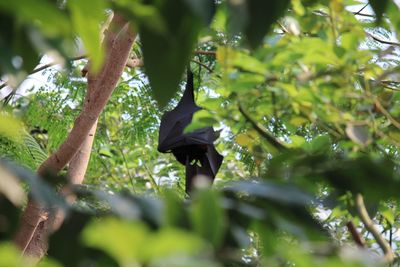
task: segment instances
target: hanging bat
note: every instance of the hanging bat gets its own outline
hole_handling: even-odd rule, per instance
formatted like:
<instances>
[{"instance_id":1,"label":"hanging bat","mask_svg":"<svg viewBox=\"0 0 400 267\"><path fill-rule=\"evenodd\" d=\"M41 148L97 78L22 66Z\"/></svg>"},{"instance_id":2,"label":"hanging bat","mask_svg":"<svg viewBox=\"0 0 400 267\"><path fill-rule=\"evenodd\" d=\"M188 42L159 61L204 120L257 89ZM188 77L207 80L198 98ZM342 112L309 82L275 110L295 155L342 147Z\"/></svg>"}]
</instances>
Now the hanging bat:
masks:
<instances>
[{"instance_id":1,"label":"hanging bat","mask_svg":"<svg viewBox=\"0 0 400 267\"><path fill-rule=\"evenodd\" d=\"M194 96L193 73L188 69L187 77L187 81L184 93L178 105L172 110L164 114L161 120L159 132L159 138L158 151L165 153L172 153L179 162L186 166L186 184L185 189L188 194L192 189L195 176L200 174L209 178L212 183L223 161L223 156L218 153L215 148L213 142L217 139L218 135L212 127L201 128L189 133L184 133L185 127L191 123L194 113L202 109L201 107L197 106L194 100Z\"/></svg>"}]
</instances>

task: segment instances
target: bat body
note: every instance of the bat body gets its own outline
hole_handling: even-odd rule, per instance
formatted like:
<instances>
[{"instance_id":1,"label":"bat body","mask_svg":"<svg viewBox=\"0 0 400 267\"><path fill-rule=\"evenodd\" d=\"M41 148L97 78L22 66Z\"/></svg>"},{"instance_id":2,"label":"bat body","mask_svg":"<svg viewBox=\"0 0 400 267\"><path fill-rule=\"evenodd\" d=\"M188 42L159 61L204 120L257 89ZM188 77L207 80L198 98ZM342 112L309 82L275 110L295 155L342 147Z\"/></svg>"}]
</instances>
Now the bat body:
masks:
<instances>
[{"instance_id":1,"label":"bat body","mask_svg":"<svg viewBox=\"0 0 400 267\"><path fill-rule=\"evenodd\" d=\"M218 135L212 127L201 128L189 133L184 133L184 128L192 122L193 114L202 109L194 101L194 97L193 74L188 70L187 81L185 91L178 105L172 110L164 114L161 120L159 135L159 139L158 150L163 153L172 153L179 162L186 166L186 192L188 193L192 190L194 176L201 174L209 177L210 181L213 181L222 163L223 157L215 149L213 142L217 139Z\"/></svg>"}]
</instances>

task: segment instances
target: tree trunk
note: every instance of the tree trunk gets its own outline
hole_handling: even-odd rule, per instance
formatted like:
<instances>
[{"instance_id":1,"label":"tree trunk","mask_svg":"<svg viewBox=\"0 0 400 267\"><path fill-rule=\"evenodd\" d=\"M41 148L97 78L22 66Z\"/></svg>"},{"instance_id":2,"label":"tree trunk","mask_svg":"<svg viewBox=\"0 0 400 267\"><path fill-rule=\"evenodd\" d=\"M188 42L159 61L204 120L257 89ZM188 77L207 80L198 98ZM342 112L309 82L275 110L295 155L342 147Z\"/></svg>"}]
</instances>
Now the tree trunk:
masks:
<instances>
[{"instance_id":1,"label":"tree trunk","mask_svg":"<svg viewBox=\"0 0 400 267\"><path fill-rule=\"evenodd\" d=\"M71 184L82 184L86 171L89 161L92 147L97 127L97 119L95 123L86 137L81 147L70 162L68 170L68 177Z\"/></svg>"},{"instance_id":2,"label":"tree trunk","mask_svg":"<svg viewBox=\"0 0 400 267\"><path fill-rule=\"evenodd\" d=\"M89 136L91 131L95 130L98 118L109 99L120 77L127 62L131 48L136 36L129 25L122 16L115 14L105 35L105 42L106 55L102 69L96 74L92 74L89 70L88 81L88 91L83 110L77 118L72 129L67 138L57 151L48 158L37 170L38 175L41 176L47 172L57 173L68 164L80 149L87 149L92 143L93 136ZM15 242L18 247L22 249L23 254L40 258L47 252L47 238L49 231L52 227L49 217L54 217L54 212L47 209L30 198L20 222L20 227L16 235ZM71 172L78 172L81 176L74 178L75 182L82 182L87 163L82 162L78 168L74 168ZM78 154L74 160L78 161L82 158L83 154Z\"/></svg>"},{"instance_id":3,"label":"tree trunk","mask_svg":"<svg viewBox=\"0 0 400 267\"><path fill-rule=\"evenodd\" d=\"M71 185L78 185L83 183L88 165L90 158L93 143L97 127L97 120L86 137L81 147L72 159L69 164L67 177ZM63 210L58 209L54 211L54 215L49 217L48 221L50 233L58 230L64 221L65 215ZM67 186L62 189L61 193L66 199L67 203L73 204L76 199L75 195L71 191L69 186Z\"/></svg>"}]
</instances>

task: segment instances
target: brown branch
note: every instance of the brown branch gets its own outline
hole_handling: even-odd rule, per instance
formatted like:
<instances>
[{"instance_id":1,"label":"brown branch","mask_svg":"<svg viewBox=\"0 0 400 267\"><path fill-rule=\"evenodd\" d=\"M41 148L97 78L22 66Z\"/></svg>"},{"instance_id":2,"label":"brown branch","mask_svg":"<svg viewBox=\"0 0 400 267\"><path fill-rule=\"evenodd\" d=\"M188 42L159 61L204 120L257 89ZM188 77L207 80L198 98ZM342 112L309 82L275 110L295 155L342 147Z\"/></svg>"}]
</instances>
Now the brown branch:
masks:
<instances>
[{"instance_id":1,"label":"brown branch","mask_svg":"<svg viewBox=\"0 0 400 267\"><path fill-rule=\"evenodd\" d=\"M206 51L200 50L196 50L195 49L194 54L206 55L210 55L214 56L216 55L216 51Z\"/></svg>"},{"instance_id":2,"label":"brown branch","mask_svg":"<svg viewBox=\"0 0 400 267\"><path fill-rule=\"evenodd\" d=\"M245 118L248 122L250 122L254 129L264 138L276 149L280 151L286 150L286 147L277 140L268 130L264 128L264 126L252 119L250 115L244 110L243 106L239 103L238 106L241 113Z\"/></svg>"},{"instance_id":3,"label":"brown branch","mask_svg":"<svg viewBox=\"0 0 400 267\"><path fill-rule=\"evenodd\" d=\"M213 72L213 70L205 64L199 61L192 59L191 61L203 67L211 73Z\"/></svg>"},{"instance_id":4,"label":"brown branch","mask_svg":"<svg viewBox=\"0 0 400 267\"><path fill-rule=\"evenodd\" d=\"M384 114L387 119L397 128L400 129L400 122L399 122L394 118L391 115L382 105L379 100L375 100L375 105L378 110L383 114Z\"/></svg>"},{"instance_id":5,"label":"brown branch","mask_svg":"<svg viewBox=\"0 0 400 267\"><path fill-rule=\"evenodd\" d=\"M365 242L364 240L360 234L357 230L357 229L352 221L348 221L346 224L346 226L348 229L355 243L360 247L364 248L365 246Z\"/></svg>"},{"instance_id":6,"label":"brown branch","mask_svg":"<svg viewBox=\"0 0 400 267\"><path fill-rule=\"evenodd\" d=\"M65 186L61 191L61 195L65 197L68 203L74 203L76 199L75 193L74 195L71 189L74 185L78 185L83 183L88 165L90 158L93 143L97 127L97 119L95 123L86 137L82 145L69 164L68 171L67 175L70 183L70 185ZM59 229L62 224L64 220L66 215L63 210L58 209L53 212L48 222L49 226L49 232L53 232Z\"/></svg>"},{"instance_id":7,"label":"brown branch","mask_svg":"<svg viewBox=\"0 0 400 267\"><path fill-rule=\"evenodd\" d=\"M361 194L357 194L355 197L355 203L358 214L365 227L373 236L382 250L384 254L384 260L389 263L391 263L394 259L394 254L389 244L383 237L379 231L370 217L366 209L363 198Z\"/></svg>"},{"instance_id":8,"label":"brown branch","mask_svg":"<svg viewBox=\"0 0 400 267\"><path fill-rule=\"evenodd\" d=\"M51 170L54 172L59 172L71 159L75 154L77 150L72 148L80 147L82 145L84 137L87 135L105 106L122 73L127 61L126 53L129 53L131 45L134 40L134 36L128 33L122 34L118 33L118 35L114 33L109 42L109 51L104 66L98 75L89 75L87 84L95 86L95 88L88 88L92 95L86 100L87 104L76 120L74 125L67 139L55 153L39 167L38 173L42 174L47 170ZM116 24L122 22L117 20ZM124 63L121 65L121 60Z\"/></svg>"},{"instance_id":9,"label":"brown branch","mask_svg":"<svg viewBox=\"0 0 400 267\"><path fill-rule=\"evenodd\" d=\"M90 74L88 78L88 86L89 96L86 100L83 110L76 120L74 125L66 140L55 153L50 156L38 169L37 172L40 176L49 171L57 174L73 158L84 142L86 137L95 124L99 116L111 95L122 73L127 61L131 48L136 36L131 30L127 23L120 15L116 14L113 19L106 37L105 43L106 51L106 57L102 68L98 74ZM21 219L21 224L16 236L15 242L19 248L26 248L26 254L41 258L45 253L47 249L47 237L50 227L48 221L42 219L43 215L49 214L49 211L31 199ZM30 236L34 232L33 239L26 239ZM40 225L36 227L38 221Z\"/></svg>"}]
</instances>

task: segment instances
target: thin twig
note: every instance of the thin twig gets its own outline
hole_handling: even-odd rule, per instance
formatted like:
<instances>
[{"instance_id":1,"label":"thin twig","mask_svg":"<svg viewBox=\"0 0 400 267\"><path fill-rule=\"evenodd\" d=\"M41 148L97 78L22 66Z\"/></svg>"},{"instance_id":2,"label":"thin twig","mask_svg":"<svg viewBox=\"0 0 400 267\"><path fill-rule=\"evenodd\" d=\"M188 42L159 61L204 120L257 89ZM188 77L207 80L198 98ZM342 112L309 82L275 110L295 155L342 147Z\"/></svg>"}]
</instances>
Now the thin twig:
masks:
<instances>
[{"instance_id":1,"label":"thin twig","mask_svg":"<svg viewBox=\"0 0 400 267\"><path fill-rule=\"evenodd\" d=\"M30 75L37 73L55 65L59 64L59 62L54 62L56 61L49 63L42 66L36 68L27 74ZM75 57L67 60L71 61L75 61L80 60L86 58L85 54L80 56ZM7 81L5 81L0 85L0 89L1 89L8 85Z\"/></svg>"},{"instance_id":2,"label":"thin twig","mask_svg":"<svg viewBox=\"0 0 400 267\"><path fill-rule=\"evenodd\" d=\"M36 68L29 73L28 75L29 75L39 72L48 68L55 65L59 64L59 62L53 62L46 64L40 67ZM68 61L75 61L83 59L87 58L86 57L85 55L80 55L82 56L73 57L75 58L68 59Z\"/></svg>"},{"instance_id":3,"label":"thin twig","mask_svg":"<svg viewBox=\"0 0 400 267\"><path fill-rule=\"evenodd\" d=\"M383 44L398 46L400 46L400 42L395 42L387 40L381 39L381 38L371 34L367 32L365 32L367 36L368 36L374 40Z\"/></svg>"},{"instance_id":4,"label":"thin twig","mask_svg":"<svg viewBox=\"0 0 400 267\"><path fill-rule=\"evenodd\" d=\"M147 171L150 178L149 180L152 185L157 192L159 192L159 187L153 175L151 170L148 167L144 161L143 160L143 165L146 170Z\"/></svg>"},{"instance_id":5,"label":"thin twig","mask_svg":"<svg viewBox=\"0 0 400 267\"><path fill-rule=\"evenodd\" d=\"M244 109L240 102L238 105L239 106L239 110L246 119L247 121L251 123L255 130L263 137L275 148L279 151L283 151L287 148L277 140L264 126L252 119L248 113L244 110Z\"/></svg>"},{"instance_id":6,"label":"thin twig","mask_svg":"<svg viewBox=\"0 0 400 267\"><path fill-rule=\"evenodd\" d=\"M358 11L354 13L354 15L358 15L370 4L368 3L366 4Z\"/></svg>"},{"instance_id":7,"label":"thin twig","mask_svg":"<svg viewBox=\"0 0 400 267\"><path fill-rule=\"evenodd\" d=\"M394 259L394 254L388 242L382 236L367 212L363 198L361 194L357 194L355 197L355 202L357 211L359 216L365 227L373 236L382 250L384 254L384 258L386 262L392 262Z\"/></svg>"},{"instance_id":8,"label":"thin twig","mask_svg":"<svg viewBox=\"0 0 400 267\"><path fill-rule=\"evenodd\" d=\"M280 27L284 33L289 33L288 29L281 23L278 21L278 23Z\"/></svg>"},{"instance_id":9,"label":"thin twig","mask_svg":"<svg viewBox=\"0 0 400 267\"><path fill-rule=\"evenodd\" d=\"M354 15L366 17L375 18L375 15L371 14L362 13L354 12L353 13Z\"/></svg>"},{"instance_id":10,"label":"thin twig","mask_svg":"<svg viewBox=\"0 0 400 267\"><path fill-rule=\"evenodd\" d=\"M195 50L194 53L195 54L207 55L211 55L215 56L216 55L216 51L207 51L199 50Z\"/></svg>"},{"instance_id":11,"label":"thin twig","mask_svg":"<svg viewBox=\"0 0 400 267\"><path fill-rule=\"evenodd\" d=\"M199 61L192 59L191 61L203 67L209 71L211 74L213 71L213 70L205 64Z\"/></svg>"},{"instance_id":12,"label":"thin twig","mask_svg":"<svg viewBox=\"0 0 400 267\"><path fill-rule=\"evenodd\" d=\"M383 87L390 90L396 91L400 91L400 88L396 87L393 87L389 85L393 83L389 82L381 81L380 83L382 87ZM395 86L397 86L396 84Z\"/></svg>"},{"instance_id":13,"label":"thin twig","mask_svg":"<svg viewBox=\"0 0 400 267\"><path fill-rule=\"evenodd\" d=\"M400 42L395 42L387 40L382 39L367 32L365 32L367 36L368 36L374 40L381 43L389 45L400 46ZM317 10L319 11L314 11L314 14L324 16L330 17L330 15L322 11L321 11ZM363 16L372 17L376 17L373 15L365 14L354 12L353 13L353 14Z\"/></svg>"},{"instance_id":14,"label":"thin twig","mask_svg":"<svg viewBox=\"0 0 400 267\"><path fill-rule=\"evenodd\" d=\"M357 230L357 229L352 221L348 221L346 224L346 226L348 229L355 243L360 247L364 248L365 246L365 242L364 240L360 234Z\"/></svg>"},{"instance_id":15,"label":"thin twig","mask_svg":"<svg viewBox=\"0 0 400 267\"><path fill-rule=\"evenodd\" d=\"M134 182L134 178L131 174L131 173L129 169L128 163L126 159L125 155L122 148L119 148L119 150L122 156L122 158L124 162L125 167L129 177L132 188L136 187L135 186Z\"/></svg>"},{"instance_id":16,"label":"thin twig","mask_svg":"<svg viewBox=\"0 0 400 267\"><path fill-rule=\"evenodd\" d=\"M380 112L385 115L388 120L397 128L400 129L400 122L399 122L391 116L391 115L382 105L379 100L375 100L375 105Z\"/></svg>"}]
</instances>

